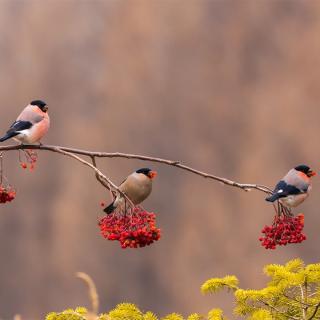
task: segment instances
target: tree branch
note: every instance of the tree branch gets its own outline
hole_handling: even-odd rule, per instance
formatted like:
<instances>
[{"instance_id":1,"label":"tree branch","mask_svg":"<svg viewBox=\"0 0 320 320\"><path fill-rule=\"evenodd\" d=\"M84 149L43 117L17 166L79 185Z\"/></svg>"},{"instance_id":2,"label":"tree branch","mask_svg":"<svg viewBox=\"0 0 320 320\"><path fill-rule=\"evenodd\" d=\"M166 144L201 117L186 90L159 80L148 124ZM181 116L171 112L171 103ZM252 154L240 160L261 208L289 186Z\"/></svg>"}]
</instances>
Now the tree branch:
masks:
<instances>
[{"instance_id":1,"label":"tree branch","mask_svg":"<svg viewBox=\"0 0 320 320\"><path fill-rule=\"evenodd\" d=\"M298 320L301 318L295 317L290 315L290 316L285 312L283 312L276 307L265 301L261 299L257 299L257 301L261 302L264 305L268 307L272 310L278 313L279 314L283 315L287 317L288 317L288 319Z\"/></svg>"},{"instance_id":2,"label":"tree branch","mask_svg":"<svg viewBox=\"0 0 320 320\"><path fill-rule=\"evenodd\" d=\"M320 306L320 303L318 303L315 307L315 309L311 316L307 319L310 320L314 318L315 318L315 317Z\"/></svg>"},{"instance_id":3,"label":"tree branch","mask_svg":"<svg viewBox=\"0 0 320 320\"><path fill-rule=\"evenodd\" d=\"M304 306L301 302L301 304L303 319L306 319L306 316L308 307ZM305 302L305 298L304 289L302 285L298 286L300 287L301 295L301 301Z\"/></svg>"},{"instance_id":4,"label":"tree branch","mask_svg":"<svg viewBox=\"0 0 320 320\"><path fill-rule=\"evenodd\" d=\"M0 152L6 151L30 149L52 151L72 157L81 162L95 171L98 181L106 187L108 188L102 180L105 180L109 186L110 186L118 192L123 195L123 194L112 181L103 175L101 171L97 169L94 163L92 165L76 155L82 155L90 157L93 162L96 158L117 158L136 159L146 161L154 162L176 167L203 177L217 181L229 186L241 189L245 191L249 191L253 189L269 194L273 191L267 186L256 184L249 184L241 183L201 171L185 165L178 161L170 160L154 157L116 152L112 153L102 152L96 152L66 147L49 145L9 145L0 147Z\"/></svg>"}]
</instances>

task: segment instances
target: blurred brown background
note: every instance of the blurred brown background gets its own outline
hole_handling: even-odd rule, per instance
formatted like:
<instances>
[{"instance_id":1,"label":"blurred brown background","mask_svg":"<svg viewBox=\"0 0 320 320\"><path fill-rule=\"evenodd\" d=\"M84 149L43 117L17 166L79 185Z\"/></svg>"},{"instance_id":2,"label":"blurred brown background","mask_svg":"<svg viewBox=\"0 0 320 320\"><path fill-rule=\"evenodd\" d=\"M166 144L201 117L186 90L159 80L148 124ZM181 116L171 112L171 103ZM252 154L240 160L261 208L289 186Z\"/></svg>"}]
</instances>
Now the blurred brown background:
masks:
<instances>
[{"instance_id":1,"label":"blurred brown background","mask_svg":"<svg viewBox=\"0 0 320 320\"><path fill-rule=\"evenodd\" d=\"M92 150L126 152L157 156L181 161L195 168L242 182L261 183L272 186L293 166L304 162L320 172L319 160L320 1L270 0L235 1L195 0L56 0L0 0L0 128L3 133L24 106L33 99L43 99L49 104L52 128L43 142ZM95 180L91 171L72 160L56 154L41 152L36 171L32 173L19 168L17 152L5 154L6 175L18 190L18 197L11 204L1 206L0 225L0 314L3 319L11 319L15 313L21 313L24 319L43 319L47 312L88 304L86 287L73 276L76 271L88 272L96 282L101 300L101 311L105 311L122 301L137 303L143 310L151 310L162 316L175 311L186 315L192 312L206 313L211 307L222 307L231 315L232 300L228 294L204 297L198 288L209 277L237 274L244 288L263 286L267 280L261 272L265 263L283 263L292 258L301 257L308 263L319 261L319 178L314 180L313 194L300 208L306 215L306 232L309 238L304 243L268 251L261 247L258 238L263 225L272 223L273 207L264 201L264 194L254 191L246 193L171 167L132 160L106 159L98 162L101 167L117 184L129 173L142 166L150 166L159 172L152 195L144 204L144 208L158 213L158 223L163 233L162 240L148 248L136 250L121 250L118 244L103 239L98 233L97 218L101 212L99 202L109 196Z\"/></svg>"}]
</instances>

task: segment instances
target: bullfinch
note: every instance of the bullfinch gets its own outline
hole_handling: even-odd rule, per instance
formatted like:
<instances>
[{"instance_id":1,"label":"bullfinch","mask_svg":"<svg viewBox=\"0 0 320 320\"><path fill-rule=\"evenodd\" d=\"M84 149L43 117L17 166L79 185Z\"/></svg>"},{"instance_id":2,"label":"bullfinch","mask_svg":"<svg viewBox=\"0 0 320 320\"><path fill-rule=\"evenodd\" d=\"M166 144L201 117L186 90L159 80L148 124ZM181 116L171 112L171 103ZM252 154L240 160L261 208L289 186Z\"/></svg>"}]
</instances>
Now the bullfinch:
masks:
<instances>
[{"instance_id":1,"label":"bullfinch","mask_svg":"<svg viewBox=\"0 0 320 320\"><path fill-rule=\"evenodd\" d=\"M45 102L38 100L33 100L30 104L26 106L16 120L11 126L4 136L0 138L0 142L6 141L8 139L13 138L23 144L31 144L40 143L41 138L46 134L48 130L50 125L50 121L48 113L48 108Z\"/></svg>"},{"instance_id":2,"label":"bullfinch","mask_svg":"<svg viewBox=\"0 0 320 320\"><path fill-rule=\"evenodd\" d=\"M150 194L152 190L152 179L157 175L156 171L152 171L151 169L147 168L142 168L137 170L131 174L123 181L119 187L119 190L123 192L132 202L135 205L137 205L144 201ZM114 201L103 210L108 214L110 214L118 207L124 205L125 201L124 196L118 195Z\"/></svg>"},{"instance_id":3,"label":"bullfinch","mask_svg":"<svg viewBox=\"0 0 320 320\"><path fill-rule=\"evenodd\" d=\"M266 201L273 202L279 200L285 207L290 208L295 207L302 203L308 196L311 189L311 177L317 174L306 165L299 165L289 171L277 185L276 185L272 195L266 198Z\"/></svg>"}]
</instances>

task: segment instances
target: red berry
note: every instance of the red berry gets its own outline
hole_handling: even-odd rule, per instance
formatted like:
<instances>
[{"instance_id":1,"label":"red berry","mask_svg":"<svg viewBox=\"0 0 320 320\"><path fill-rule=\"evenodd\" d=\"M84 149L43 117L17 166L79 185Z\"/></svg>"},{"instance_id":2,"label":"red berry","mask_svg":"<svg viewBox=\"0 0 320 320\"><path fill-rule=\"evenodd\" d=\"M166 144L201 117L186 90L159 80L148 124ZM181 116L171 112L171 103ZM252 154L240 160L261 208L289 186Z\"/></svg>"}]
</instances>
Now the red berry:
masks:
<instances>
[{"instance_id":1,"label":"red berry","mask_svg":"<svg viewBox=\"0 0 320 320\"><path fill-rule=\"evenodd\" d=\"M305 240L306 236L302 232L304 225L304 215L300 214L296 217L289 216L283 214L279 215L276 215L272 226L265 226L262 231L264 235L259 238L261 245L268 249L275 249L277 245L286 245L289 243L299 243Z\"/></svg>"},{"instance_id":2,"label":"red berry","mask_svg":"<svg viewBox=\"0 0 320 320\"><path fill-rule=\"evenodd\" d=\"M27 164L25 162L21 162L20 164L23 169L26 169L27 168Z\"/></svg>"},{"instance_id":3,"label":"red berry","mask_svg":"<svg viewBox=\"0 0 320 320\"><path fill-rule=\"evenodd\" d=\"M3 203L10 202L15 198L16 194L15 190L10 186L9 185L7 186L0 185L0 203Z\"/></svg>"},{"instance_id":4,"label":"red berry","mask_svg":"<svg viewBox=\"0 0 320 320\"><path fill-rule=\"evenodd\" d=\"M160 229L155 227L155 214L147 212L138 207L136 207L130 214L126 213L126 215L121 215L114 213L107 215L100 219L99 225L102 236L109 240L118 240L122 248L134 248L143 247L152 243L160 239Z\"/></svg>"}]
</instances>

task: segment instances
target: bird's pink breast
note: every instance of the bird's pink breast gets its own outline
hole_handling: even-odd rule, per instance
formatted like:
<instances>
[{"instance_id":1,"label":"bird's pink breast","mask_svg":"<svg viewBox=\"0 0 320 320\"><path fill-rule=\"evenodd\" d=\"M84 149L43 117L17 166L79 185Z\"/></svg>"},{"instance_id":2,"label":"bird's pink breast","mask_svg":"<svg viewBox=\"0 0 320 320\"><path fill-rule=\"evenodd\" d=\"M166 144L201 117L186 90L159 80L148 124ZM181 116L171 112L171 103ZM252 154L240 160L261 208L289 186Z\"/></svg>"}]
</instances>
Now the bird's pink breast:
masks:
<instances>
[{"instance_id":1,"label":"bird's pink breast","mask_svg":"<svg viewBox=\"0 0 320 320\"><path fill-rule=\"evenodd\" d=\"M29 141L27 142L32 143L39 142L42 138L48 131L50 124L49 120L48 118L44 118L43 120L38 123L36 123L30 131L30 134L28 138Z\"/></svg>"}]
</instances>

